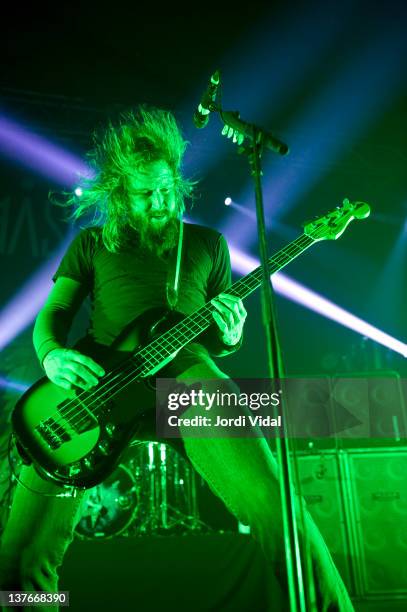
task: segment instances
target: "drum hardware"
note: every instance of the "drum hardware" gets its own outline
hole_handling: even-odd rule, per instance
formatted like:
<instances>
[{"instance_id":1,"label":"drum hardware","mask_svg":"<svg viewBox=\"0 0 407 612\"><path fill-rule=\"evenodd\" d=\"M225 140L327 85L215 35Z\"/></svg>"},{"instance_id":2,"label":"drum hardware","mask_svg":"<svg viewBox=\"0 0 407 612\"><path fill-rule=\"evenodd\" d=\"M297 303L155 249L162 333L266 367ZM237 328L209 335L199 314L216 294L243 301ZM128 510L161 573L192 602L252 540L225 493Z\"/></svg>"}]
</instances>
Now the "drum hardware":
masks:
<instances>
[{"instance_id":1,"label":"drum hardware","mask_svg":"<svg viewBox=\"0 0 407 612\"><path fill-rule=\"evenodd\" d=\"M151 441L134 443L125 454L123 461L104 482L89 490L83 499L81 516L75 530L77 536L82 539L109 538L121 535L126 536L181 533L193 531L210 531L209 527L200 520L197 501L196 482L197 477L191 465L170 446L160 442Z\"/></svg>"}]
</instances>

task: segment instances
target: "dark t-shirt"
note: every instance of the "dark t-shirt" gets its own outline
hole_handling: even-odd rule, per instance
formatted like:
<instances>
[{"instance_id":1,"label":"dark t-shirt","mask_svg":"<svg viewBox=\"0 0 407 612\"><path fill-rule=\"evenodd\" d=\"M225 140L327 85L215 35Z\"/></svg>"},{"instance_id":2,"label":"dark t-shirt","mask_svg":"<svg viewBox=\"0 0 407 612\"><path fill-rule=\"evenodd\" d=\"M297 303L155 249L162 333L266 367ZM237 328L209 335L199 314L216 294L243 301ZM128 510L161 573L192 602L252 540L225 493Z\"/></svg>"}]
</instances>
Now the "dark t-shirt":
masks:
<instances>
[{"instance_id":1,"label":"dark t-shirt","mask_svg":"<svg viewBox=\"0 0 407 612\"><path fill-rule=\"evenodd\" d=\"M124 327L140 314L150 308L167 305L166 294L166 286L169 275L169 265L174 266L174 261L169 256L164 260L135 246L129 246L117 253L111 253L105 247L101 238L101 228L88 228L80 232L70 245L55 274L53 280L61 276L68 277L78 281L90 291L92 307L90 326L88 334L96 343L110 345ZM215 230L202 226L184 222L184 240L177 310L187 315L201 307L210 299L228 288L231 283L230 259L227 244L223 236Z\"/></svg>"}]
</instances>

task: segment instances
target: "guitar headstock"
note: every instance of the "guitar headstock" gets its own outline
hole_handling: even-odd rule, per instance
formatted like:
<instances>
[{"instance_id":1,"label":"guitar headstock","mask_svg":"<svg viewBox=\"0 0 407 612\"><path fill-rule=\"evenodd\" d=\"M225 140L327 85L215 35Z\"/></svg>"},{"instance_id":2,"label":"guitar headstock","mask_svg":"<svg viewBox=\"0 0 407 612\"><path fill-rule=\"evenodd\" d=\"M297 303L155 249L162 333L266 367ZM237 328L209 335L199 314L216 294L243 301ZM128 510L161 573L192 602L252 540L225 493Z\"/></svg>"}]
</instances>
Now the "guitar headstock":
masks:
<instances>
[{"instance_id":1,"label":"guitar headstock","mask_svg":"<svg viewBox=\"0 0 407 612\"><path fill-rule=\"evenodd\" d=\"M340 237L352 220L357 219L363 219L369 216L370 212L370 205L364 202L350 202L346 197L341 206L321 217L303 224L305 234L310 237L315 241L326 240L334 240Z\"/></svg>"}]
</instances>

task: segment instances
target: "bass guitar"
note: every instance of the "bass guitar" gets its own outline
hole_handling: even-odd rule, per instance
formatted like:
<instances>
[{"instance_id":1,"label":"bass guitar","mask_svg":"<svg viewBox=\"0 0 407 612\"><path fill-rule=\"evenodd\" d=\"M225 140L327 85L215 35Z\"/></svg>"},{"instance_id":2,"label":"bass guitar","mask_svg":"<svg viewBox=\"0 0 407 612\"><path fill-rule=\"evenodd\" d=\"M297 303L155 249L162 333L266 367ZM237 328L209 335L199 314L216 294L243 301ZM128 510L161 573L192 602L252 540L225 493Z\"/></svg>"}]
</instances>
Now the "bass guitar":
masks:
<instances>
[{"instance_id":1,"label":"bass guitar","mask_svg":"<svg viewBox=\"0 0 407 612\"><path fill-rule=\"evenodd\" d=\"M108 349L107 358L99 360L107 372L91 390L65 390L44 377L27 390L17 403L12 414L13 436L25 463L32 463L40 476L63 487L90 488L102 482L117 466L123 453L136 433L140 416L155 406L154 375L173 359L179 350L195 339L213 323L212 306L209 302L188 316L158 308L148 310L128 325ZM270 272L275 274L317 241L338 239L352 220L366 218L370 212L369 204L344 200L342 206L322 217L304 224L304 233L269 259ZM226 292L244 299L262 284L262 271L260 266L233 284Z\"/></svg>"}]
</instances>

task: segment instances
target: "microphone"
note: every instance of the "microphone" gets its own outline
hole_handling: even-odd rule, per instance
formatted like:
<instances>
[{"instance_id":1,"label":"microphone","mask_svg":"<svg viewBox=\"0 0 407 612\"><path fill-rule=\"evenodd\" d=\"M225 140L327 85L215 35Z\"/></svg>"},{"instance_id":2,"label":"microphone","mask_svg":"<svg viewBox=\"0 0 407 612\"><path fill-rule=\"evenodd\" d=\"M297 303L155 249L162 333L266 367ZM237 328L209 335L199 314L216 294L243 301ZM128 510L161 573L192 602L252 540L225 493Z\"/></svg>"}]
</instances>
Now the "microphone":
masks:
<instances>
[{"instance_id":1,"label":"microphone","mask_svg":"<svg viewBox=\"0 0 407 612\"><path fill-rule=\"evenodd\" d=\"M197 109L194 114L193 119L194 125L199 129L204 128L207 124L209 120L209 115L212 109L211 107L214 103L216 99L217 93L220 83L220 74L218 70L211 76L209 84L201 99Z\"/></svg>"}]
</instances>

